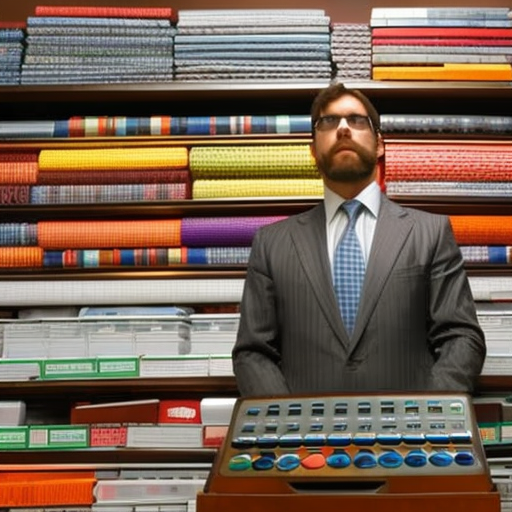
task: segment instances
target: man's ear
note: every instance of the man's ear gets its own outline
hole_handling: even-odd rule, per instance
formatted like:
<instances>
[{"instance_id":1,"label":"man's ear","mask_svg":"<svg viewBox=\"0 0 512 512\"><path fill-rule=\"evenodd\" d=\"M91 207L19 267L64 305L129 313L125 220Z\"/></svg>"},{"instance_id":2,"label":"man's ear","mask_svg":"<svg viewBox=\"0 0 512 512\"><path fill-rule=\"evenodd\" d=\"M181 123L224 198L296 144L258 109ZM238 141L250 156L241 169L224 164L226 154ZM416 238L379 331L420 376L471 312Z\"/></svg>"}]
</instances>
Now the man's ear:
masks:
<instances>
[{"instance_id":1,"label":"man's ear","mask_svg":"<svg viewBox=\"0 0 512 512\"><path fill-rule=\"evenodd\" d=\"M377 154L378 158L380 158L384 156L385 151L385 147L383 138L380 132L378 133L377 134Z\"/></svg>"}]
</instances>

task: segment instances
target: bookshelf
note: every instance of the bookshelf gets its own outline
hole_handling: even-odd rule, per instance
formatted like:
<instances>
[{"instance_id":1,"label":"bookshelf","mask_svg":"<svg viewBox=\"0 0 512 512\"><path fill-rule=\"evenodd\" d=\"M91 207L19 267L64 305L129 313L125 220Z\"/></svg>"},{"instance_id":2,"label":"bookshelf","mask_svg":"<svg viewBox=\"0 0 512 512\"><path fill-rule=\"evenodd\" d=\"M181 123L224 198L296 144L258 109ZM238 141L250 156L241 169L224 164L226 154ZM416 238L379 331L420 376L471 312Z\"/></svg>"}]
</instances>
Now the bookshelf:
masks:
<instances>
[{"instance_id":1,"label":"bookshelf","mask_svg":"<svg viewBox=\"0 0 512 512\"><path fill-rule=\"evenodd\" d=\"M254 112L272 114L306 114L317 91L328 84L231 83L189 84L172 83L88 86L29 86L0 88L0 115L3 120L66 118L75 115L234 115ZM236 384L233 377L202 378L109 379L103 380L36 382L0 382L0 392L5 399L25 400L29 407L52 407L56 416L64 415L71 402L96 397L124 399L151 397L172 397L237 396ZM61 219L155 219L165 217L221 215L289 215L311 208L317 199L292 199L206 200L161 201L142 204L62 205L1 205L0 210L4 222ZM345 85L360 89L372 99L380 113L459 113L512 115L512 89L509 84L452 83L354 82ZM244 266L215 266L211 268L181 264L166 268L121 269L0 270L0 281L26 282L51 279L59 280L78 279L122 280L141 279L168 280L202 276L243 279L245 272ZM149 461L173 460L212 461L214 451L124 450L116 449L93 453L86 450L0 453L0 460L6 463L70 462ZM229 137L201 139L167 137L127 138L122 140L102 137L101 141L93 138L69 139L31 139L0 141L0 148L20 148L65 147L72 142L86 147L128 145L134 142L152 145L203 143L223 144L230 141ZM444 214L477 214L512 215L512 203L505 199L461 198L419 198L396 198L404 205ZM501 393L510 388L512 376L487 377L480 378L479 393ZM470 275L512 275L510 265L467 265ZM248 141L261 142L262 138L247 137ZM303 134L301 139L308 140L308 134Z\"/></svg>"}]
</instances>

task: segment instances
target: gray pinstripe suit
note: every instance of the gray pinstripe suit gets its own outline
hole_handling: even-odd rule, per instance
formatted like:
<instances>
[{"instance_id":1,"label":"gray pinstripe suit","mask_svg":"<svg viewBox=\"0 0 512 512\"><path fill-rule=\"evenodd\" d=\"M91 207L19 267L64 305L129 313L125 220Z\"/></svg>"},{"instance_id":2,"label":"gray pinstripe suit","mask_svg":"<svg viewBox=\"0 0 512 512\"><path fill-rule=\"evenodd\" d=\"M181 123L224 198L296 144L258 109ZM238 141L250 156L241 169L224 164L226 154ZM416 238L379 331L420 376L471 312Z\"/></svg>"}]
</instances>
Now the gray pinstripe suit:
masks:
<instances>
[{"instance_id":1,"label":"gray pinstripe suit","mask_svg":"<svg viewBox=\"0 0 512 512\"><path fill-rule=\"evenodd\" d=\"M242 396L350 392L433 391L471 391L481 370L485 355L484 336L477 322L474 305L462 259L447 217L402 207L383 195L365 278L359 311L352 339L348 338L336 303L327 252L324 207L322 203L310 210L259 230L254 238L241 307L241 321L233 356L235 376Z\"/></svg>"}]
</instances>

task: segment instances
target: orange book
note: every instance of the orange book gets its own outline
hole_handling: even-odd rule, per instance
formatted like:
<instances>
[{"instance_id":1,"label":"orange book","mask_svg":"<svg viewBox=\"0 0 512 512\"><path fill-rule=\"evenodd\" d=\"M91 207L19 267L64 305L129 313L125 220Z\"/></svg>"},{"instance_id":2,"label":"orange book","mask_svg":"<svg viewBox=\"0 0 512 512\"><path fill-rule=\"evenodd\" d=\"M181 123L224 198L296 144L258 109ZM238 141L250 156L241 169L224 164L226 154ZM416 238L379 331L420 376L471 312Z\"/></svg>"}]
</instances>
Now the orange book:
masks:
<instances>
[{"instance_id":1,"label":"orange book","mask_svg":"<svg viewBox=\"0 0 512 512\"><path fill-rule=\"evenodd\" d=\"M97 481L92 471L66 471L43 472L36 471L32 472L7 472L1 474L0 483L0 507L31 507L58 506L84 506L93 504L93 491Z\"/></svg>"}]
</instances>

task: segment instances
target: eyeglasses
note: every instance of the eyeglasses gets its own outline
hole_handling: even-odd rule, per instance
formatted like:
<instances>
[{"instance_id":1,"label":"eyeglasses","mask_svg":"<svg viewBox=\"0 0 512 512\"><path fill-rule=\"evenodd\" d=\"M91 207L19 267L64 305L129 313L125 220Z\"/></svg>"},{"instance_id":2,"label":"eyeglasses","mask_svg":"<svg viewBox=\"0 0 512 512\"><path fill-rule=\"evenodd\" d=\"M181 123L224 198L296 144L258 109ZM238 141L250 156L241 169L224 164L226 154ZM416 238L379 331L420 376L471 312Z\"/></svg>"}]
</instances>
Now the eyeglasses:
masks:
<instances>
[{"instance_id":1,"label":"eyeglasses","mask_svg":"<svg viewBox=\"0 0 512 512\"><path fill-rule=\"evenodd\" d=\"M370 117L358 114L351 114L344 116L332 114L319 117L314 124L315 129L319 131L327 131L334 130L338 128L342 119L345 119L348 126L353 129L358 130L362 130L373 129L373 125L371 121Z\"/></svg>"}]
</instances>

